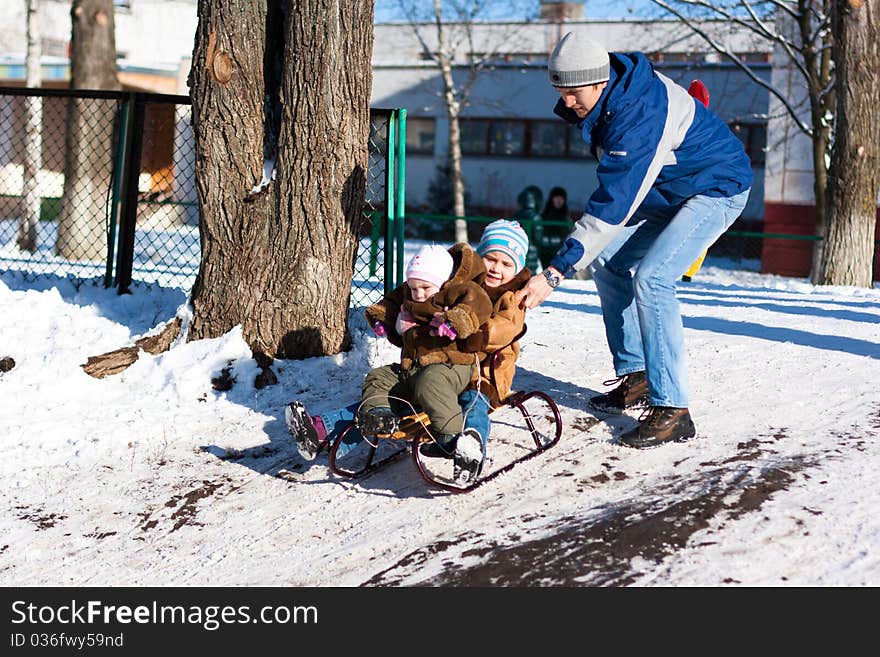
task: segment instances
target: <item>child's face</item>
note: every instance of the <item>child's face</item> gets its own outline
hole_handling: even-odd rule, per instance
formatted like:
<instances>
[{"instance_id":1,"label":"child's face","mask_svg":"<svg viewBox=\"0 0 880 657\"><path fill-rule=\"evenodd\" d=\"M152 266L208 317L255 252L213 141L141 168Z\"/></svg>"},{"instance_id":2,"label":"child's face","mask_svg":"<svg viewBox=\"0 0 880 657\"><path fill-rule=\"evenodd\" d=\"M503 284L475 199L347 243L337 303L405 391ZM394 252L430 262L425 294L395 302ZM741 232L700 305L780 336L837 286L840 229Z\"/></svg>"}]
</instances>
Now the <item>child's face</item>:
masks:
<instances>
[{"instance_id":1,"label":"child's face","mask_svg":"<svg viewBox=\"0 0 880 657\"><path fill-rule=\"evenodd\" d=\"M438 287L432 283L416 278L411 278L407 280L407 284L410 289L413 300L417 302L424 302L439 291L439 287Z\"/></svg>"},{"instance_id":2,"label":"child's face","mask_svg":"<svg viewBox=\"0 0 880 657\"><path fill-rule=\"evenodd\" d=\"M516 276L517 272L516 265L511 257L506 254L499 251L491 251L482 256L483 261L487 270L487 275L485 281L485 286L490 288L504 285L509 282Z\"/></svg>"}]
</instances>

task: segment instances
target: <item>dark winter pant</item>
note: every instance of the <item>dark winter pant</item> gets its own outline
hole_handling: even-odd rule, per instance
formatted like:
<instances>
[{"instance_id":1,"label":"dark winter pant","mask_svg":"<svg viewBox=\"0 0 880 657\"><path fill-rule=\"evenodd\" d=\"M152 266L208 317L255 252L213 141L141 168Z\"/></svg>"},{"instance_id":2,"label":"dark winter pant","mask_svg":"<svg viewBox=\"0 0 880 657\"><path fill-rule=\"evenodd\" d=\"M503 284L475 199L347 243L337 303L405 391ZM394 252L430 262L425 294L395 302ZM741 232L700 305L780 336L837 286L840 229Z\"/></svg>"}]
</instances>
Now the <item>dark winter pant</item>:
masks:
<instances>
[{"instance_id":1,"label":"dark winter pant","mask_svg":"<svg viewBox=\"0 0 880 657\"><path fill-rule=\"evenodd\" d=\"M390 407L400 416L413 414L413 409L405 401L395 400L394 396L406 400L426 413L430 420L432 431L436 434L454 435L463 430L463 414L457 397L469 386L476 365L433 364L424 367L414 366L408 370L402 370L398 363L373 369L367 375L362 385L362 412L377 407Z\"/></svg>"}]
</instances>

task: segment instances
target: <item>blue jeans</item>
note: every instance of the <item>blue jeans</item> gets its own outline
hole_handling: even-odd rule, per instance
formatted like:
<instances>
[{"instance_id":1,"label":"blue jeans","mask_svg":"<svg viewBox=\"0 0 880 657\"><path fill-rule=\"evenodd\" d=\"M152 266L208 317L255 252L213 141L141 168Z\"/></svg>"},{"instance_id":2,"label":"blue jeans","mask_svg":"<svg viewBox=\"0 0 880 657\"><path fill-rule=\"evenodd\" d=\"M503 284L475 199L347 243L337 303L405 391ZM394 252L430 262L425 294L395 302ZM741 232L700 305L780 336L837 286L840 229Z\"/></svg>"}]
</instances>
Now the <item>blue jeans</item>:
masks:
<instances>
[{"instance_id":1,"label":"blue jeans","mask_svg":"<svg viewBox=\"0 0 880 657\"><path fill-rule=\"evenodd\" d=\"M465 419L465 428L475 428L479 433L485 450L485 446L490 430L489 412L491 408L487 398L482 394L478 394L476 390L466 390L458 397ZM352 424L361 402L355 402L349 406L324 413L319 415L327 432L327 440L331 444L351 422ZM337 451L337 458L341 458L357 447L364 438L355 426L351 428Z\"/></svg>"},{"instance_id":2,"label":"blue jeans","mask_svg":"<svg viewBox=\"0 0 880 657\"><path fill-rule=\"evenodd\" d=\"M356 413L360 405L360 402L356 402L346 407L320 414L321 419L327 432L327 439L330 445L344 429L353 422ZM356 426L351 428L337 451L337 457L341 457L347 454L359 445L363 438Z\"/></svg>"},{"instance_id":3,"label":"blue jeans","mask_svg":"<svg viewBox=\"0 0 880 657\"><path fill-rule=\"evenodd\" d=\"M490 430L490 423L489 414L491 407L488 400L485 395L473 389L467 389L459 396L458 400L465 418L464 424L464 428L473 428L479 432L485 453L485 447Z\"/></svg>"},{"instance_id":4,"label":"blue jeans","mask_svg":"<svg viewBox=\"0 0 880 657\"><path fill-rule=\"evenodd\" d=\"M688 408L687 381L683 327L675 286L692 262L720 237L742 212L749 194L748 190L732 197L695 196L682 205L665 212L638 210L620 233L600 254L591 266L601 304L607 340L613 357L613 365L618 376L646 370L650 405Z\"/></svg>"}]
</instances>

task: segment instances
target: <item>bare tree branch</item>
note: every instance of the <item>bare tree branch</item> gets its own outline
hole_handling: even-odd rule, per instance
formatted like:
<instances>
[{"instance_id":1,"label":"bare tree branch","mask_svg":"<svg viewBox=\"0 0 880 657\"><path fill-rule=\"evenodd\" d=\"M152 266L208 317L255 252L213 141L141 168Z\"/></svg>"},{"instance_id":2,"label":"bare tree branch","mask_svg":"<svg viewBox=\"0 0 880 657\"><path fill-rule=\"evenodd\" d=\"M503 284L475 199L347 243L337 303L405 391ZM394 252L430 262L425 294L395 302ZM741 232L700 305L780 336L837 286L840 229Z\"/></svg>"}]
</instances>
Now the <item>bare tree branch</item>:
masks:
<instances>
[{"instance_id":1,"label":"bare tree branch","mask_svg":"<svg viewBox=\"0 0 880 657\"><path fill-rule=\"evenodd\" d=\"M786 109L789 115L801 131L812 138L813 129L810 125L802 121L788 99L771 84L761 79L732 52L726 47L720 45L691 19L676 8L661 0L652 0L653 3L663 8L677 17L695 33L699 35L712 49L726 57L743 71L752 80L777 98ZM809 80L809 75L792 54L793 61L805 77ZM708 4L691 0L682 0L687 4ZM708 5L708 8L718 11L715 7ZM784 42L777 39L772 40L782 43Z\"/></svg>"}]
</instances>

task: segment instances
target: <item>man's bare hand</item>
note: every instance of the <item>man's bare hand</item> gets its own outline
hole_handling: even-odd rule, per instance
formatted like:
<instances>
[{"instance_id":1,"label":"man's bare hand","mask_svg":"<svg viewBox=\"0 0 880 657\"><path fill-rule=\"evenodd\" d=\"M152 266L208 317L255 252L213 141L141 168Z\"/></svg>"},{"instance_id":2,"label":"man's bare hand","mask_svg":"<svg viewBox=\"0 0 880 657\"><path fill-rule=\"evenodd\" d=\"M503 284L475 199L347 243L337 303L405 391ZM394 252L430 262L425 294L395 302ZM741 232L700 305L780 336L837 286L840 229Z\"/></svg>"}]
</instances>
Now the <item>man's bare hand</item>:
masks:
<instances>
[{"instance_id":1,"label":"man's bare hand","mask_svg":"<svg viewBox=\"0 0 880 657\"><path fill-rule=\"evenodd\" d=\"M516 300L519 305L527 309L533 308L539 305L549 296L553 289L550 286L545 276L539 274L532 277L521 290L516 293Z\"/></svg>"}]
</instances>

